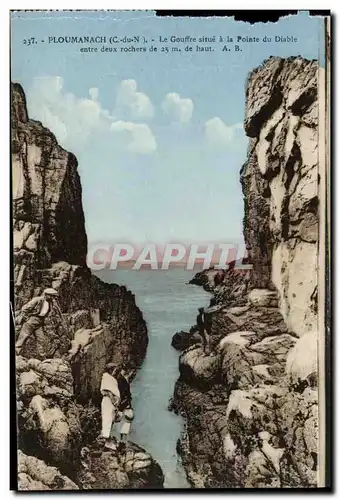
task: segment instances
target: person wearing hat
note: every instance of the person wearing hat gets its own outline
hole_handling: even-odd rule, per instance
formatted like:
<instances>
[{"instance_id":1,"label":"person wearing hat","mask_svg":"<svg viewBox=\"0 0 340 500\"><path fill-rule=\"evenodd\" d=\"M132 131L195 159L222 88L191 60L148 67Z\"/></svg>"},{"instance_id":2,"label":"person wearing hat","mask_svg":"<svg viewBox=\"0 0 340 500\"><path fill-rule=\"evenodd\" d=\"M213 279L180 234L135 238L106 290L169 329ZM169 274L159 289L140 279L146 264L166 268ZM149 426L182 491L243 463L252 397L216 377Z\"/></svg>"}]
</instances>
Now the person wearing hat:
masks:
<instances>
[{"instance_id":1,"label":"person wearing hat","mask_svg":"<svg viewBox=\"0 0 340 500\"><path fill-rule=\"evenodd\" d=\"M41 295L33 298L25 305L22 308L16 316L16 324L18 327L22 326L19 336L16 343L16 353L20 354L22 349L28 338L44 325L44 320L51 310L52 307L57 309L62 317L62 314L59 305L57 301L58 293L54 288L47 288Z\"/></svg>"}]
</instances>

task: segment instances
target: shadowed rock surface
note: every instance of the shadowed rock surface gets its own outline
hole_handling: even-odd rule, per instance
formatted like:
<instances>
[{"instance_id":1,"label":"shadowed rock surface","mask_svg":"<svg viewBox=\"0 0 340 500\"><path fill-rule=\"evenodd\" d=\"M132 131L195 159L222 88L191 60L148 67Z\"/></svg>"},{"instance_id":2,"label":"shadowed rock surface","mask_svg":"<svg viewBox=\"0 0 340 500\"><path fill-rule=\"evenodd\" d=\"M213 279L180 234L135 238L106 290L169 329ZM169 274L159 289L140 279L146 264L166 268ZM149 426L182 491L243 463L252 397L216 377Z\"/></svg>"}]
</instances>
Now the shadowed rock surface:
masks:
<instances>
[{"instance_id":1,"label":"shadowed rock surface","mask_svg":"<svg viewBox=\"0 0 340 500\"><path fill-rule=\"evenodd\" d=\"M41 295L44 289L51 287L59 292L59 301L62 315L48 315L43 323L27 341L16 361L19 455L19 489L30 490L50 489L162 487L162 473L158 465L145 451L129 443L131 450L128 462L114 468L101 449L93 466L95 471L84 461L84 446L90 456L100 429L100 380L107 362L125 362L132 376L145 358L148 340L146 324L132 294L125 287L103 282L93 275L86 265L87 239L85 231L80 182L76 157L59 146L53 134L40 123L28 118L24 91L19 84L12 84L12 149L15 313L17 324L16 333L18 337L22 325L18 320L22 307L35 297ZM85 470L94 475L95 482L84 480ZM116 453L115 460L121 457Z\"/></svg>"},{"instance_id":2,"label":"shadowed rock surface","mask_svg":"<svg viewBox=\"0 0 340 500\"><path fill-rule=\"evenodd\" d=\"M180 358L180 376L175 387L173 407L186 418L186 429L179 446L189 480L193 487L247 487L262 488L316 487L317 483L318 449L317 308L318 224L318 114L317 87L322 84L324 76L316 61L308 61L300 57L284 59L272 57L251 73L247 80L245 130L249 138L248 159L240 171L244 200L244 236L252 270L242 270L231 266L225 273L222 283L216 284L213 279L217 271L210 269L197 274L191 281L214 293L215 301L225 306L212 315L212 356L205 356L200 346L185 347Z\"/></svg>"}]
</instances>

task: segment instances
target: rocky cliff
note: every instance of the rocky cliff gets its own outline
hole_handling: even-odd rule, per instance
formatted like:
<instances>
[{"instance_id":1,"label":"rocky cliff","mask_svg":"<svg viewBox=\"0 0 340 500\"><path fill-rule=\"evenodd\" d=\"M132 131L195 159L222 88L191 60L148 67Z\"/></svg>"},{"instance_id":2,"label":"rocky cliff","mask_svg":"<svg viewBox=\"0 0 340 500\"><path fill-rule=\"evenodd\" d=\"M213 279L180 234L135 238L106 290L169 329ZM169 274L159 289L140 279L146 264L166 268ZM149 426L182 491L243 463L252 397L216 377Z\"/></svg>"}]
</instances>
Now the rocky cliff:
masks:
<instances>
[{"instance_id":1,"label":"rocky cliff","mask_svg":"<svg viewBox=\"0 0 340 500\"><path fill-rule=\"evenodd\" d=\"M49 316L25 344L16 361L19 448L19 489L37 489L162 487L162 473L159 467L145 451L131 444L124 457L117 457L114 452L99 453L96 449L96 439L99 433L100 414L98 409L100 380L105 364L111 361L124 362L133 374L144 359L148 341L146 324L132 294L125 287L101 282L86 266L87 242L81 196L81 186L75 156L61 148L53 134L40 123L28 118L24 91L19 84L12 84L12 162L14 253L14 307L17 337L22 326L19 321L22 307L33 298L39 296L45 288L52 287L59 292L59 301L62 315L57 318Z\"/></svg>"},{"instance_id":2,"label":"rocky cliff","mask_svg":"<svg viewBox=\"0 0 340 500\"><path fill-rule=\"evenodd\" d=\"M205 355L197 338L183 349L179 361L180 377L175 387L174 402L175 410L183 414L186 420L186 431L181 440L180 447L189 480L194 487L263 487L267 488L312 487L317 485L318 461L317 295L318 291L318 159L318 133L319 117L318 86L323 84L323 72L316 61L308 61L300 57L284 59L273 57L249 74L246 92L246 111L244 127L249 139L248 158L241 170L241 182L244 199L244 236L252 269L246 273L233 268L226 272L222 283L214 286L212 270L195 277L195 281L210 289L222 308L212 316L212 352L210 356Z\"/></svg>"}]
</instances>

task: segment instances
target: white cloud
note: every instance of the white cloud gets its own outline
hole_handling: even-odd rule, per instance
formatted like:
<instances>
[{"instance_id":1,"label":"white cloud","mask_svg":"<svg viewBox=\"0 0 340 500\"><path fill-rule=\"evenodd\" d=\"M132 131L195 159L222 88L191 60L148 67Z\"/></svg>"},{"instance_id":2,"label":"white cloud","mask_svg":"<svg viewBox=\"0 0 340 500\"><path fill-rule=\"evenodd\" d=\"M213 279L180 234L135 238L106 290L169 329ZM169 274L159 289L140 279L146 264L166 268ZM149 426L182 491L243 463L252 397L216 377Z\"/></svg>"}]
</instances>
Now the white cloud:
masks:
<instances>
[{"instance_id":1,"label":"white cloud","mask_svg":"<svg viewBox=\"0 0 340 500\"><path fill-rule=\"evenodd\" d=\"M116 107L115 112L120 115L138 120L151 118L154 114L154 107L149 97L144 93L137 91L137 82L132 79L127 80L123 80L118 87L116 98Z\"/></svg>"},{"instance_id":2,"label":"white cloud","mask_svg":"<svg viewBox=\"0 0 340 500\"><path fill-rule=\"evenodd\" d=\"M107 110L103 108L99 100L99 92L97 88L89 88L89 98L78 98L74 94L64 92L62 77L45 77L43 78L35 78L31 87L27 92L28 109L30 117L40 121L53 132L61 145L76 153L87 143L93 134L98 134L102 135L120 131L124 129L126 133L126 139L123 143L126 150L143 153L152 152L157 148L156 141L151 131L147 125L130 122L117 121ZM121 146L117 137L117 144L113 141L107 140L111 144Z\"/></svg>"},{"instance_id":3,"label":"white cloud","mask_svg":"<svg viewBox=\"0 0 340 500\"><path fill-rule=\"evenodd\" d=\"M98 96L98 89L90 89L89 93L93 99L81 98L77 98L74 94L63 91L63 80L59 77L45 77L43 78L34 78L32 86L28 89L27 96L30 117L37 119L42 122L44 126L50 128L60 142L67 147L75 147L80 146L88 140L90 134L96 130L106 130L112 119L108 111L102 108L100 102L94 99Z\"/></svg>"},{"instance_id":4,"label":"white cloud","mask_svg":"<svg viewBox=\"0 0 340 500\"><path fill-rule=\"evenodd\" d=\"M165 98L162 104L162 107L165 114L170 117L170 119L174 121L178 121L184 123L188 122L191 118L193 111L194 107L192 99L186 98L181 98L178 93L168 93Z\"/></svg>"},{"instance_id":5,"label":"white cloud","mask_svg":"<svg viewBox=\"0 0 340 500\"><path fill-rule=\"evenodd\" d=\"M205 124L205 136L208 141L211 145L220 146L227 146L231 144L235 139L237 130L243 130L243 123L238 123L230 126L226 125L220 117L215 117L208 120Z\"/></svg>"},{"instance_id":6,"label":"white cloud","mask_svg":"<svg viewBox=\"0 0 340 500\"><path fill-rule=\"evenodd\" d=\"M118 133L128 133L130 137L127 147L130 151L132 151L136 153L145 154L151 153L157 149L157 144L154 136L150 128L145 124L138 124L130 122L122 121L117 121L111 124L111 131Z\"/></svg>"}]
</instances>

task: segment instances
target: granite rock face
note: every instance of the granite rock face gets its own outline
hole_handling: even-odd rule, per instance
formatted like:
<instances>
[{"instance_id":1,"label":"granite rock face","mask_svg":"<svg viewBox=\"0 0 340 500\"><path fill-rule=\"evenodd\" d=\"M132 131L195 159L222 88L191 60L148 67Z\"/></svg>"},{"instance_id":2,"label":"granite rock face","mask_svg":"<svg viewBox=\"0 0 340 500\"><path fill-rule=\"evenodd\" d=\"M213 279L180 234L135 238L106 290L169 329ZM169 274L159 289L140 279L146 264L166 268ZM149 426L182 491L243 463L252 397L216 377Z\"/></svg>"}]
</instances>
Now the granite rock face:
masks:
<instances>
[{"instance_id":1,"label":"granite rock face","mask_svg":"<svg viewBox=\"0 0 340 500\"><path fill-rule=\"evenodd\" d=\"M61 309L64 316L64 322L59 336L64 341L63 353L68 351L77 328L82 326L77 319L81 311L87 316L86 327L90 329L102 324L104 333L100 342L96 334L96 345L93 349L97 355L98 348L106 352L106 356L97 357L95 365L87 367L89 373L98 366L99 371L112 357L123 359L134 369L140 364L145 355L147 344L146 326L141 313L135 304L133 295L124 287L105 283L92 275L86 264L87 241L81 197L81 186L75 157L61 148L52 133L41 124L28 118L24 92L19 84L12 84L12 149L14 260L14 281L15 311L19 312L23 305L43 292L44 288L53 287L59 292ZM47 325L43 332L39 332L39 345L53 343L53 328ZM32 345L25 357L42 358L52 356L43 348L39 354L37 346ZM87 344L87 351L92 349Z\"/></svg>"},{"instance_id":2,"label":"granite rock face","mask_svg":"<svg viewBox=\"0 0 340 500\"><path fill-rule=\"evenodd\" d=\"M55 358L42 361L35 359L27 359L18 355L16 364L17 370L17 406L19 433L19 446L28 453L33 454L66 471L72 469L79 459L82 436L78 408L74 400L72 375L69 363L62 359Z\"/></svg>"},{"instance_id":3,"label":"granite rock face","mask_svg":"<svg viewBox=\"0 0 340 500\"><path fill-rule=\"evenodd\" d=\"M19 489L27 490L84 488L83 476L87 466L83 460L83 448L88 446L90 455L100 430L99 391L102 373L106 362L124 362L133 376L145 357L148 340L146 325L141 312L136 305L133 294L124 287L103 282L92 274L86 263L87 242L82 205L81 186L75 156L60 147L53 134L40 123L29 119L24 92L19 84L12 84L12 152L14 259L14 307L17 337L30 314L23 314L25 305L51 287L58 291L60 311L53 316L53 308L26 342L16 360L19 460ZM131 466L131 474L126 476L125 488L138 483L141 488L154 486L148 482L154 479L157 487L162 483L162 472L153 475L157 466L150 456L141 468ZM120 482L103 481L103 487L122 487ZM103 478L107 464L104 459L101 465ZM120 464L118 471L124 472L124 467Z\"/></svg>"},{"instance_id":4,"label":"granite rock face","mask_svg":"<svg viewBox=\"0 0 340 500\"><path fill-rule=\"evenodd\" d=\"M34 270L50 267L52 262L65 261L71 264L85 265L86 259L87 243L81 197L81 186L77 168L77 161L74 155L62 149L58 144L53 134L40 123L28 118L25 95L19 84L12 84L12 163L15 270L15 285L16 301L19 306L32 295L37 276Z\"/></svg>"},{"instance_id":5,"label":"granite rock face","mask_svg":"<svg viewBox=\"0 0 340 500\"><path fill-rule=\"evenodd\" d=\"M215 270L211 269L197 274L193 281L214 294L214 301L223 306L213 314L211 339L212 355L206 356L199 345L184 348L180 358L180 376L176 384L173 403L174 409L185 417L186 431L181 439L180 450L189 480L193 487L231 487L270 488L313 487L317 485L318 453L317 304L318 228L318 85L322 85L324 76L316 61L308 61L299 57L284 59L272 57L251 73L247 80L245 130L249 138L248 159L240 171L244 200L244 236L252 269L247 272L230 265L221 283L214 282Z\"/></svg>"},{"instance_id":6,"label":"granite rock face","mask_svg":"<svg viewBox=\"0 0 340 500\"><path fill-rule=\"evenodd\" d=\"M244 237L253 267L252 285L257 288L275 288L279 293L280 309L289 328L299 336L317 329L317 286L318 248L318 121L319 105L317 97L318 86L323 86L324 71L316 61L308 61L300 57L283 59L273 57L250 74L248 78L245 129L246 133L251 137L247 161L241 170L241 180L245 202Z\"/></svg>"}]
</instances>

